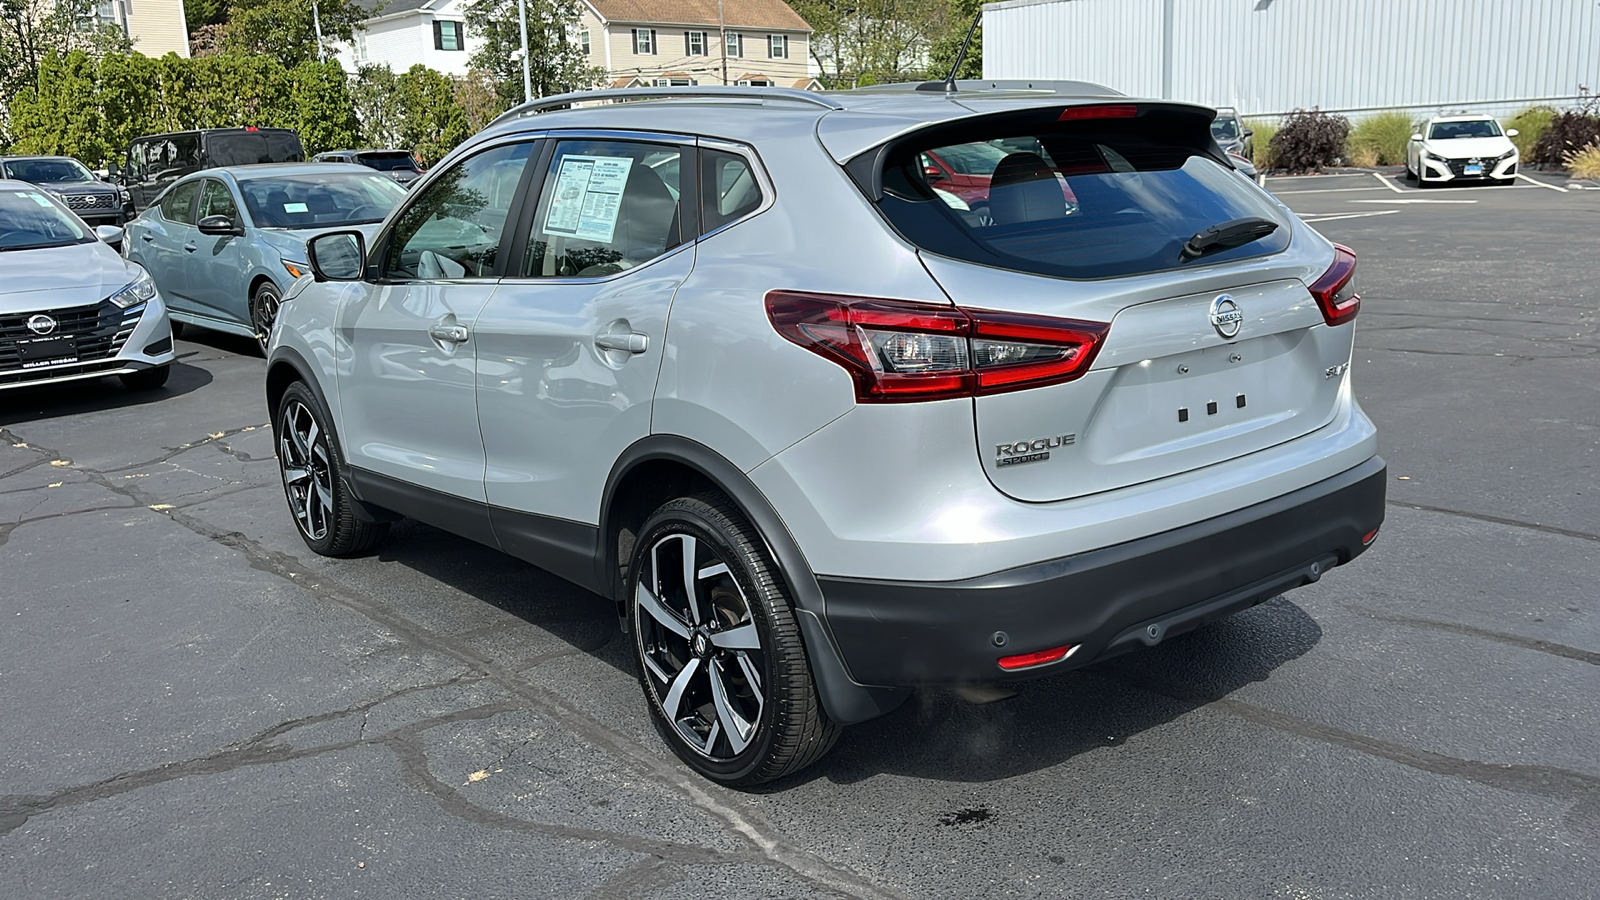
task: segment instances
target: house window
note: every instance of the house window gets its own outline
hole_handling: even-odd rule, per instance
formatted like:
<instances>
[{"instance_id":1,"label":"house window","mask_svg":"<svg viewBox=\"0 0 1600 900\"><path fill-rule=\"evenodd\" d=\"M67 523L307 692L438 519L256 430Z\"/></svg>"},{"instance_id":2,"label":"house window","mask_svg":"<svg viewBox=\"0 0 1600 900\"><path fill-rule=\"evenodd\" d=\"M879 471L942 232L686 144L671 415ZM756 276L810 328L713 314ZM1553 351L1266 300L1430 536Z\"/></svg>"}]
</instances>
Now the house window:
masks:
<instances>
[{"instance_id":1,"label":"house window","mask_svg":"<svg viewBox=\"0 0 1600 900\"><path fill-rule=\"evenodd\" d=\"M464 37L463 22L436 20L433 24L435 49L446 51L459 51L464 50Z\"/></svg>"},{"instance_id":2,"label":"house window","mask_svg":"<svg viewBox=\"0 0 1600 900\"><path fill-rule=\"evenodd\" d=\"M685 54L689 56L701 56L708 55L706 33L702 31L690 31L685 33Z\"/></svg>"},{"instance_id":3,"label":"house window","mask_svg":"<svg viewBox=\"0 0 1600 900\"><path fill-rule=\"evenodd\" d=\"M353 49L354 60L358 63L365 63L368 58L368 53L365 30L355 32L355 39Z\"/></svg>"},{"instance_id":4,"label":"house window","mask_svg":"<svg viewBox=\"0 0 1600 900\"><path fill-rule=\"evenodd\" d=\"M654 55L658 53L656 37L656 31L652 29L632 29L635 53L639 55Z\"/></svg>"},{"instance_id":5,"label":"house window","mask_svg":"<svg viewBox=\"0 0 1600 900\"><path fill-rule=\"evenodd\" d=\"M657 77L652 80L652 86L661 87L682 87L695 86L698 84L698 80L694 78L684 77Z\"/></svg>"},{"instance_id":6,"label":"house window","mask_svg":"<svg viewBox=\"0 0 1600 900\"><path fill-rule=\"evenodd\" d=\"M738 58L743 56L743 47L742 34L730 33L726 33L726 41L725 52L728 57Z\"/></svg>"},{"instance_id":7,"label":"house window","mask_svg":"<svg viewBox=\"0 0 1600 900\"><path fill-rule=\"evenodd\" d=\"M788 58L787 36L783 35L769 35L769 58L782 59Z\"/></svg>"},{"instance_id":8,"label":"house window","mask_svg":"<svg viewBox=\"0 0 1600 900\"><path fill-rule=\"evenodd\" d=\"M772 80L763 78L752 78L738 80L736 85L743 86L763 87L772 86L775 84Z\"/></svg>"},{"instance_id":9,"label":"house window","mask_svg":"<svg viewBox=\"0 0 1600 900\"><path fill-rule=\"evenodd\" d=\"M582 52L586 55L591 54L591 38L589 30L582 30L579 35L579 45Z\"/></svg>"}]
</instances>

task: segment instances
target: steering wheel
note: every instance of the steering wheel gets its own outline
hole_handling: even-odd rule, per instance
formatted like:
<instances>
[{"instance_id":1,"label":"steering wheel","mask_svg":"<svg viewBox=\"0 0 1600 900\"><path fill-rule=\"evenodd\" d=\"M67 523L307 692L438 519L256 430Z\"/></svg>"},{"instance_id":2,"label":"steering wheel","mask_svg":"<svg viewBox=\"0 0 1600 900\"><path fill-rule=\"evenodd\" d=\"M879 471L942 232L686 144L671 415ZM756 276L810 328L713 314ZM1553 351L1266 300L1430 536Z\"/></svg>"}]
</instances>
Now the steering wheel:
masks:
<instances>
[{"instance_id":1,"label":"steering wheel","mask_svg":"<svg viewBox=\"0 0 1600 900\"><path fill-rule=\"evenodd\" d=\"M367 204L351 209L347 216L348 220L367 220L377 218L383 218L386 214L385 210L381 207L375 204Z\"/></svg>"},{"instance_id":2,"label":"steering wheel","mask_svg":"<svg viewBox=\"0 0 1600 900\"><path fill-rule=\"evenodd\" d=\"M24 237L31 233L22 231L6 231L0 233L0 246L9 243L9 239L15 237Z\"/></svg>"}]
</instances>

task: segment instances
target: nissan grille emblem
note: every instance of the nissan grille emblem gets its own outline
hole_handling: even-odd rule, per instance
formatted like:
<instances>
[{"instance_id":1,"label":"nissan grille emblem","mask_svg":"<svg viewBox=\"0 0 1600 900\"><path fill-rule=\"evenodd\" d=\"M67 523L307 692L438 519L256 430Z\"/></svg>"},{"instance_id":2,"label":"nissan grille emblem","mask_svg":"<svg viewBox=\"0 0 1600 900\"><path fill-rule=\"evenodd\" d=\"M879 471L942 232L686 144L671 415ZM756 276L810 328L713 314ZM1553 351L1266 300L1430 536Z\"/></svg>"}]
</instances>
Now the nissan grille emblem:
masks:
<instances>
[{"instance_id":1,"label":"nissan grille emblem","mask_svg":"<svg viewBox=\"0 0 1600 900\"><path fill-rule=\"evenodd\" d=\"M1244 318L1239 306L1230 295L1223 294L1216 297L1210 305L1209 318L1212 325L1223 338L1230 339L1236 337L1240 332Z\"/></svg>"},{"instance_id":2,"label":"nissan grille emblem","mask_svg":"<svg viewBox=\"0 0 1600 900\"><path fill-rule=\"evenodd\" d=\"M55 319L47 315L39 314L31 317L27 320L26 324L30 331L42 336L51 334L56 329L58 324Z\"/></svg>"}]
</instances>

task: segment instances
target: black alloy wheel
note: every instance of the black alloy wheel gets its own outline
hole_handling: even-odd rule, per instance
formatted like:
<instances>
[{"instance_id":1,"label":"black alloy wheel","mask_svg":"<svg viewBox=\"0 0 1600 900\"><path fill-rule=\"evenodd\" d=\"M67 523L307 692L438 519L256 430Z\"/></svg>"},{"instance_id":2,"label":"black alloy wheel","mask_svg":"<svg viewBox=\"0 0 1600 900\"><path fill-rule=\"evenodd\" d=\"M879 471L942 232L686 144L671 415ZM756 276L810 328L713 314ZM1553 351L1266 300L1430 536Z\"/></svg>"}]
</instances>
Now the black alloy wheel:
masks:
<instances>
[{"instance_id":1,"label":"black alloy wheel","mask_svg":"<svg viewBox=\"0 0 1600 900\"><path fill-rule=\"evenodd\" d=\"M369 550L387 535L389 523L364 522L355 515L353 499L339 473L343 460L321 404L304 382L295 382L283 393L274 422L276 452L288 504L298 531L309 548L321 555L337 557L351 556Z\"/></svg>"},{"instance_id":2,"label":"black alloy wheel","mask_svg":"<svg viewBox=\"0 0 1600 900\"><path fill-rule=\"evenodd\" d=\"M709 495L674 499L655 512L640 531L626 582L640 678L657 730L683 761L709 779L733 787L749 786L777 779L810 765L829 750L841 732L822 709L799 630L778 570L756 532L724 497Z\"/></svg>"},{"instance_id":3,"label":"black alloy wheel","mask_svg":"<svg viewBox=\"0 0 1600 900\"><path fill-rule=\"evenodd\" d=\"M266 355L273 325L276 319L281 301L281 293L275 284L269 281L262 283L256 290L251 298L249 306L252 327L262 355Z\"/></svg>"}]
</instances>

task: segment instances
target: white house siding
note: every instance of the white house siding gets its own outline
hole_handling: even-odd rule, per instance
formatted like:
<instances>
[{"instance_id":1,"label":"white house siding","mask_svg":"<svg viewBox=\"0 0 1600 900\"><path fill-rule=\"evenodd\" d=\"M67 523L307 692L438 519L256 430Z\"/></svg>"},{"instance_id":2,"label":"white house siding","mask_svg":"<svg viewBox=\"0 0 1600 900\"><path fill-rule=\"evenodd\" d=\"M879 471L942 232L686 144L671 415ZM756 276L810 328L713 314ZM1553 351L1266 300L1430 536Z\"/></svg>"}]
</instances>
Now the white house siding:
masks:
<instances>
[{"instance_id":1,"label":"white house siding","mask_svg":"<svg viewBox=\"0 0 1600 900\"><path fill-rule=\"evenodd\" d=\"M127 31L136 51L149 57L159 57L171 52L183 57L190 55L184 5L182 0L124 0L123 7L126 14Z\"/></svg>"},{"instance_id":2,"label":"white house siding","mask_svg":"<svg viewBox=\"0 0 1600 900\"><path fill-rule=\"evenodd\" d=\"M364 35L358 35L355 45L338 45L339 62L348 71L354 72L360 65L387 64L395 73L400 73L419 63L448 75L463 76L468 72L468 60L482 44L481 39L476 38L470 25L465 25L465 49L460 51L445 51L434 48L433 25L435 19L465 22L461 3L449 3L434 11L422 10L369 20ZM364 58L359 58L358 50L364 47Z\"/></svg>"},{"instance_id":3,"label":"white house siding","mask_svg":"<svg viewBox=\"0 0 1600 900\"><path fill-rule=\"evenodd\" d=\"M1247 114L1270 115L1313 106L1356 115L1388 107L1423 111L1467 109L1499 114L1540 102L1562 103L1577 95L1579 86L1600 87L1600 4L1593 0L1130 0L1007 0L984 6L984 78L1076 79L1100 83L1128 94L1235 107Z\"/></svg>"}]
</instances>

